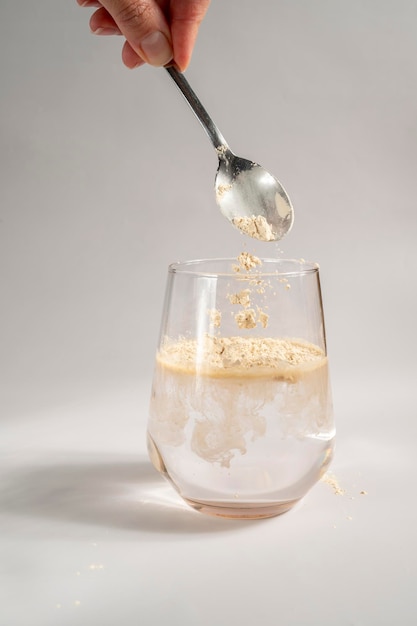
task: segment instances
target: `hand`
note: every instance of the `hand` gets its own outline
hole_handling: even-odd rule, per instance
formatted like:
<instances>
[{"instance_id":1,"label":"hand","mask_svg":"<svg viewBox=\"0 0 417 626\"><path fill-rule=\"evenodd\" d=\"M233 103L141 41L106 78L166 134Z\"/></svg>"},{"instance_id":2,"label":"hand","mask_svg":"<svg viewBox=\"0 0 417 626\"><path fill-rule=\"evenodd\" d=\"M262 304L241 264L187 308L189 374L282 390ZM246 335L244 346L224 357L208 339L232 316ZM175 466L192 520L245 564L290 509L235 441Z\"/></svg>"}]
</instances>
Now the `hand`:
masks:
<instances>
[{"instance_id":1,"label":"hand","mask_svg":"<svg viewBox=\"0 0 417 626\"><path fill-rule=\"evenodd\" d=\"M122 52L122 60L129 69L148 63L155 66L164 66L172 60L181 71L185 70L189 63L200 24L208 8L210 0L99 0L77 0L79 5L85 7L98 7L91 17L90 22L90 27L93 33L100 35L123 35L126 39Z\"/></svg>"}]
</instances>

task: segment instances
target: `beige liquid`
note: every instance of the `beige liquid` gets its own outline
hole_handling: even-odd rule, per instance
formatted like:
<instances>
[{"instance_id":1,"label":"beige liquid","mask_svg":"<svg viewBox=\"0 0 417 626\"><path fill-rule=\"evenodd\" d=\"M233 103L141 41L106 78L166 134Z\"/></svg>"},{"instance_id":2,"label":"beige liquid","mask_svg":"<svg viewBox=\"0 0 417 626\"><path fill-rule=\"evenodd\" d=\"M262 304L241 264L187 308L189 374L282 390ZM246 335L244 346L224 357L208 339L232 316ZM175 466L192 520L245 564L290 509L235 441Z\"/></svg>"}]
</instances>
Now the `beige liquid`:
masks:
<instances>
[{"instance_id":1,"label":"beige liquid","mask_svg":"<svg viewBox=\"0 0 417 626\"><path fill-rule=\"evenodd\" d=\"M215 514L240 517L258 517L276 514L287 509L305 494L324 472L331 460L334 432L326 355L318 347L305 342L282 339L251 337L234 337L224 338L208 336L199 344L194 340L166 341L157 357L151 402L148 433L150 456L156 467L168 476L182 496L194 506Z\"/></svg>"}]
</instances>

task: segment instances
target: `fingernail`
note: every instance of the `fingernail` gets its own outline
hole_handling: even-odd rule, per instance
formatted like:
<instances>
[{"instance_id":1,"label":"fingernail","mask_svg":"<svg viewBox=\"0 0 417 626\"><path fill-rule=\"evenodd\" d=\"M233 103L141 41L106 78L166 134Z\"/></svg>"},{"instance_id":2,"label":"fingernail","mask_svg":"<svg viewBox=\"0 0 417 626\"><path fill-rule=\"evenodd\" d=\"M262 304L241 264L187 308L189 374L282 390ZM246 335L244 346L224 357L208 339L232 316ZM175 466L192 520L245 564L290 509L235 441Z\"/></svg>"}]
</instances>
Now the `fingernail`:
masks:
<instances>
[{"instance_id":1,"label":"fingernail","mask_svg":"<svg viewBox=\"0 0 417 626\"><path fill-rule=\"evenodd\" d=\"M149 64L156 66L162 66L167 63L172 59L173 53L171 45L165 35L159 31L155 31L143 39L140 44L140 47L144 54Z\"/></svg>"},{"instance_id":2,"label":"fingernail","mask_svg":"<svg viewBox=\"0 0 417 626\"><path fill-rule=\"evenodd\" d=\"M121 32L117 29L106 27L108 28L97 28L96 30L92 30L91 32L96 35L100 35L104 36L109 35L121 35Z\"/></svg>"},{"instance_id":3,"label":"fingernail","mask_svg":"<svg viewBox=\"0 0 417 626\"><path fill-rule=\"evenodd\" d=\"M141 66L142 64L143 66L143 62L140 62L140 61L134 65L128 67L127 69L132 70L137 68Z\"/></svg>"}]
</instances>

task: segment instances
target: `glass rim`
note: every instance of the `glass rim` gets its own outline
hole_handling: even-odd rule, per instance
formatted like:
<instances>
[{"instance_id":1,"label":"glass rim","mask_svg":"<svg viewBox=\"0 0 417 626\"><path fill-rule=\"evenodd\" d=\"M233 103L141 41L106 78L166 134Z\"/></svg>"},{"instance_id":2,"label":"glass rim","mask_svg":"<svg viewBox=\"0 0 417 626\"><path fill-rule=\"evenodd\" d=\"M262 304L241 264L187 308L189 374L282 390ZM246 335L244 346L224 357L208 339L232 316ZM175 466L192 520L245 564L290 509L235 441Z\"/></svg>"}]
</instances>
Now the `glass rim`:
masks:
<instances>
[{"instance_id":1,"label":"glass rim","mask_svg":"<svg viewBox=\"0 0 417 626\"><path fill-rule=\"evenodd\" d=\"M319 264L315 262L310 262L303 259L285 258L268 258L259 257L262 263L262 266L257 266L245 273L237 272L233 270L233 265L238 265L238 259L235 257L219 257L215 258L206 258L175 262L168 265L168 272L172 274L185 274L203 277L232 277L237 278L243 275L272 276L300 276L318 273L319 269ZM197 266L211 263L230 263L230 271L219 271L199 270ZM290 264L295 267L292 269L279 269L279 265L285 264ZM264 264L273 264L276 266L273 271L265 269Z\"/></svg>"}]
</instances>

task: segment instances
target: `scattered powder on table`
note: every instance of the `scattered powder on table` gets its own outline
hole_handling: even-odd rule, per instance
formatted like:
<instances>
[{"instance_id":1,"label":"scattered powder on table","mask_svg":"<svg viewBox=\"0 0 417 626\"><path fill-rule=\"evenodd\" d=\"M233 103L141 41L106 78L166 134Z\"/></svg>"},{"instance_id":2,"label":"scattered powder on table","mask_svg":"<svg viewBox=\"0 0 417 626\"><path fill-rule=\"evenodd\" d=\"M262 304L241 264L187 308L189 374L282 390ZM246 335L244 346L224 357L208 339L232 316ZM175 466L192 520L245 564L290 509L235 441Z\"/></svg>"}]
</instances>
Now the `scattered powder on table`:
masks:
<instances>
[{"instance_id":1,"label":"scattered powder on table","mask_svg":"<svg viewBox=\"0 0 417 626\"><path fill-rule=\"evenodd\" d=\"M338 481L335 476L327 473L320 479L324 482L330 486L333 490L335 495L343 495L345 494L345 490L339 485Z\"/></svg>"},{"instance_id":2,"label":"scattered powder on table","mask_svg":"<svg viewBox=\"0 0 417 626\"><path fill-rule=\"evenodd\" d=\"M329 485L333 490L335 495L346 495L346 490L341 487L336 477L332 474L326 473L321 479L321 481ZM360 490L360 495L368 495L368 492L364 490ZM354 497L350 495L350 499L354 500ZM347 519L352 519L351 517Z\"/></svg>"},{"instance_id":3,"label":"scattered powder on table","mask_svg":"<svg viewBox=\"0 0 417 626\"><path fill-rule=\"evenodd\" d=\"M242 233L262 241L275 241L275 235L270 224L263 215L254 216L253 214L251 217L237 217L233 218L232 222Z\"/></svg>"}]
</instances>

